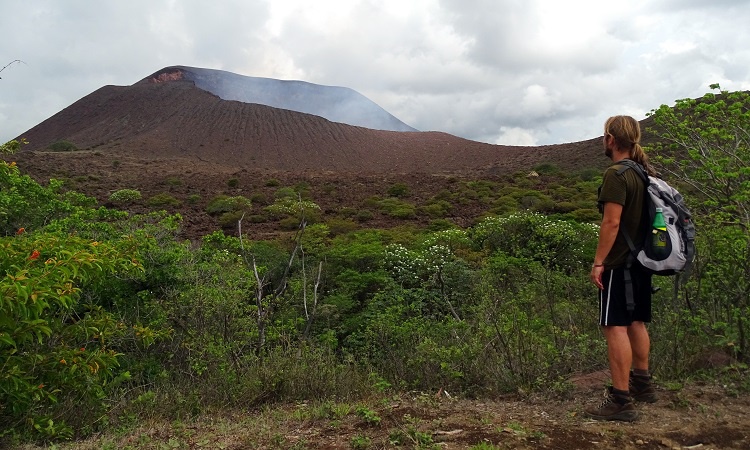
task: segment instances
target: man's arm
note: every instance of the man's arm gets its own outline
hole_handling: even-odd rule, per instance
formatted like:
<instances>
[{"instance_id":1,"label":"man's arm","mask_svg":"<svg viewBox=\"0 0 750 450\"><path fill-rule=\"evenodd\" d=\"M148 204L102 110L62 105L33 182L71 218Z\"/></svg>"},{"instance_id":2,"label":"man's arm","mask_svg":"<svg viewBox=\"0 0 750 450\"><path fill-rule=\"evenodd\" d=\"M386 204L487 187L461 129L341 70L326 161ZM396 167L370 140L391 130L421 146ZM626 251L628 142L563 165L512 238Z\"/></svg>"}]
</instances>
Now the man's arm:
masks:
<instances>
[{"instance_id":1,"label":"man's arm","mask_svg":"<svg viewBox=\"0 0 750 450\"><path fill-rule=\"evenodd\" d=\"M611 202L607 202L604 206L604 212L602 221L600 227L598 243L594 260L594 266L591 271L590 278L599 289L604 289L600 278L604 269L602 265L604 260L610 251L614 243L618 233L623 206L617 203Z\"/></svg>"}]
</instances>

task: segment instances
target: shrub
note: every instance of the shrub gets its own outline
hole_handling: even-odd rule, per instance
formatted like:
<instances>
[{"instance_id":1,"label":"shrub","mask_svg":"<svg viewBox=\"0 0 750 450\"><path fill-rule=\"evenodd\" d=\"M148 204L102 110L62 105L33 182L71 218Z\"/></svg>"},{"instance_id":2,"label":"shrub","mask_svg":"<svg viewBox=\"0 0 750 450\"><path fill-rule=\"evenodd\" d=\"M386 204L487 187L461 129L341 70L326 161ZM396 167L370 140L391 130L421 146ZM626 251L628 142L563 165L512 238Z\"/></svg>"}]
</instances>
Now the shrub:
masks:
<instances>
[{"instance_id":1,"label":"shrub","mask_svg":"<svg viewBox=\"0 0 750 450\"><path fill-rule=\"evenodd\" d=\"M181 186L183 184L182 180L177 177L172 177L166 178L165 182L168 186L173 187Z\"/></svg>"},{"instance_id":2,"label":"shrub","mask_svg":"<svg viewBox=\"0 0 750 450\"><path fill-rule=\"evenodd\" d=\"M278 189L274 193L274 199L280 199L291 198L297 200L298 196L297 192L291 187L283 187Z\"/></svg>"},{"instance_id":3,"label":"shrub","mask_svg":"<svg viewBox=\"0 0 750 450\"><path fill-rule=\"evenodd\" d=\"M451 229L456 228L456 224L451 220L442 218L431 220L428 226L428 231L442 231Z\"/></svg>"},{"instance_id":4,"label":"shrub","mask_svg":"<svg viewBox=\"0 0 750 450\"><path fill-rule=\"evenodd\" d=\"M432 218L442 218L448 215L452 207L450 203L444 200L437 200L432 202L419 208L419 212Z\"/></svg>"},{"instance_id":5,"label":"shrub","mask_svg":"<svg viewBox=\"0 0 750 450\"><path fill-rule=\"evenodd\" d=\"M585 223L599 223L601 220L601 213L597 210L592 208L590 209L577 209L571 212L570 215L572 218L578 222Z\"/></svg>"},{"instance_id":6,"label":"shrub","mask_svg":"<svg viewBox=\"0 0 750 450\"><path fill-rule=\"evenodd\" d=\"M78 149L74 144L66 140L58 140L47 147L48 150L56 152L60 152L77 151Z\"/></svg>"},{"instance_id":7,"label":"shrub","mask_svg":"<svg viewBox=\"0 0 750 450\"><path fill-rule=\"evenodd\" d=\"M128 327L120 327L114 314L94 305L79 303L86 287L114 273L124 274L138 266L133 255L124 254L108 243L90 241L65 233L40 233L0 239L4 260L0 265L0 272L9 274L0 280L0 329L0 367L4 368L0 381L0 404L11 406L0 410L0 436L5 430L4 424L15 423L41 438L48 439L71 438L74 432L73 426L100 417L106 406L107 393L130 376L117 369L119 356L113 344L120 335L129 333ZM71 407L74 403L78 407L73 414Z\"/></svg>"},{"instance_id":8,"label":"shrub","mask_svg":"<svg viewBox=\"0 0 750 450\"><path fill-rule=\"evenodd\" d=\"M367 210L361 210L356 213L355 219L359 222L365 222L369 221L373 219L374 215L371 211Z\"/></svg>"},{"instance_id":9,"label":"shrub","mask_svg":"<svg viewBox=\"0 0 750 450\"><path fill-rule=\"evenodd\" d=\"M28 143L23 137L20 141L12 140L6 143L0 144L0 154L13 154L20 150L21 146Z\"/></svg>"},{"instance_id":10,"label":"shrub","mask_svg":"<svg viewBox=\"0 0 750 450\"><path fill-rule=\"evenodd\" d=\"M413 219L416 215L416 209L414 205L394 198L387 198L380 201L380 208L389 216L401 219Z\"/></svg>"},{"instance_id":11,"label":"shrub","mask_svg":"<svg viewBox=\"0 0 750 450\"><path fill-rule=\"evenodd\" d=\"M316 217L319 214L320 208L316 203L308 200L298 200L292 197L280 197L271 205L266 207L265 210L277 217L293 216L298 219L303 213L306 218Z\"/></svg>"},{"instance_id":12,"label":"shrub","mask_svg":"<svg viewBox=\"0 0 750 450\"><path fill-rule=\"evenodd\" d=\"M407 185L403 183L396 183L388 188L387 192L388 196L395 197L404 197L409 194L409 189Z\"/></svg>"},{"instance_id":13,"label":"shrub","mask_svg":"<svg viewBox=\"0 0 750 450\"><path fill-rule=\"evenodd\" d=\"M534 167L533 170L539 174L554 174L559 173L560 169L556 165L552 163L543 163Z\"/></svg>"},{"instance_id":14,"label":"shrub","mask_svg":"<svg viewBox=\"0 0 750 450\"><path fill-rule=\"evenodd\" d=\"M178 199L167 193L161 193L151 197L147 201L148 206L156 207L167 206L178 206L182 203Z\"/></svg>"},{"instance_id":15,"label":"shrub","mask_svg":"<svg viewBox=\"0 0 750 450\"><path fill-rule=\"evenodd\" d=\"M239 180L236 178L232 178L227 181L227 183L228 187L232 188L236 188L239 184Z\"/></svg>"},{"instance_id":16,"label":"shrub","mask_svg":"<svg viewBox=\"0 0 750 450\"><path fill-rule=\"evenodd\" d=\"M225 229L231 229L237 226L239 221L245 213L242 211L230 211L222 213L219 217L218 221L221 227Z\"/></svg>"},{"instance_id":17,"label":"shrub","mask_svg":"<svg viewBox=\"0 0 750 450\"><path fill-rule=\"evenodd\" d=\"M566 213L571 212L577 209L575 204L574 204L570 202L562 201L563 202L558 202L555 206L555 212L562 213Z\"/></svg>"},{"instance_id":18,"label":"shrub","mask_svg":"<svg viewBox=\"0 0 750 450\"><path fill-rule=\"evenodd\" d=\"M593 257L596 244L597 227L586 224L581 224L551 219L539 213L524 212L512 214L505 217L489 217L478 224L473 230L475 242L492 252L501 252L514 257L525 258L541 262L545 267L566 270L571 270L589 262Z\"/></svg>"},{"instance_id":19,"label":"shrub","mask_svg":"<svg viewBox=\"0 0 750 450\"><path fill-rule=\"evenodd\" d=\"M124 205L134 203L142 198L140 191L132 189L122 189L117 191L116 191L110 195L109 200L112 203L118 205Z\"/></svg>"},{"instance_id":20,"label":"shrub","mask_svg":"<svg viewBox=\"0 0 750 450\"><path fill-rule=\"evenodd\" d=\"M206 208L206 212L210 215L220 215L227 212L244 211L250 211L252 204L250 200L242 196L237 196L231 197L224 195L219 195L210 201Z\"/></svg>"},{"instance_id":21,"label":"shrub","mask_svg":"<svg viewBox=\"0 0 750 450\"><path fill-rule=\"evenodd\" d=\"M347 233L355 230L358 228L358 224L352 220L348 219L340 219L334 218L327 221L326 222L332 235L346 234Z\"/></svg>"},{"instance_id":22,"label":"shrub","mask_svg":"<svg viewBox=\"0 0 750 450\"><path fill-rule=\"evenodd\" d=\"M263 205L267 205L268 204L268 200L266 196L262 193L253 193L248 197L253 204Z\"/></svg>"}]
</instances>

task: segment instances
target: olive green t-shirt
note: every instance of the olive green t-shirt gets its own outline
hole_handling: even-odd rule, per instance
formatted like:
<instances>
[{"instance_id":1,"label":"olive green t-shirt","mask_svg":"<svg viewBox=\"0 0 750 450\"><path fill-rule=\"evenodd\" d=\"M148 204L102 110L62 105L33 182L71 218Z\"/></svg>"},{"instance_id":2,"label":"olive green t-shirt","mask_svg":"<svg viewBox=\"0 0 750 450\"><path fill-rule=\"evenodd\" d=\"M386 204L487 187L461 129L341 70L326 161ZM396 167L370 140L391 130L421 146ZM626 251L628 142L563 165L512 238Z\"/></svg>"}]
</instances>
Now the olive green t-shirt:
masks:
<instances>
[{"instance_id":1,"label":"olive green t-shirt","mask_svg":"<svg viewBox=\"0 0 750 450\"><path fill-rule=\"evenodd\" d=\"M624 227L637 247L642 243L646 236L645 228L640 226L643 214L645 187L644 183L636 171L632 169L624 170L620 175L616 172L625 166L615 163L605 171L602 185L598 200L603 203L612 202L623 206L622 214L620 220L620 227ZM625 265L630 250L622 233L618 232L616 239L609 253L603 262L606 269L611 269Z\"/></svg>"}]
</instances>

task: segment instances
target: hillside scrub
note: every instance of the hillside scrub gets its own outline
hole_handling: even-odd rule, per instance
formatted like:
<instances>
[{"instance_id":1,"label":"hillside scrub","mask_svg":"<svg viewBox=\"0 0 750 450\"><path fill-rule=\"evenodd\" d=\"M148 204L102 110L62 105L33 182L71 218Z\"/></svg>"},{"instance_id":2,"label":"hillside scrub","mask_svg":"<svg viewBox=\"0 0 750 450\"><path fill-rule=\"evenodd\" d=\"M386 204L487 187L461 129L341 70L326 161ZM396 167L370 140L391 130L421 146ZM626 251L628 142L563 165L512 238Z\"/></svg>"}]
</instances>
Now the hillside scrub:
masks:
<instances>
[{"instance_id":1,"label":"hillside scrub","mask_svg":"<svg viewBox=\"0 0 750 450\"><path fill-rule=\"evenodd\" d=\"M218 409L255 407L281 402L319 402L362 399L385 392L444 391L464 397L496 398L509 393L536 392L565 398L571 390L570 376L598 371L606 366L606 349L595 320L594 289L587 279L597 239L597 226L564 214L522 207L553 206L529 188L537 181L520 178L527 187L506 186L500 194L490 182L464 183L456 194L443 193L440 202L485 200L486 217L463 229L444 220L435 230L409 226L386 229L352 229L353 223L319 221L317 204L301 195L279 197L268 212L296 220L296 227L271 239L256 239L250 233L234 237L217 230L196 243L175 240L183 218L162 212L136 216L97 206L92 199L63 189L54 179L45 187L22 175L15 164L0 162L0 245L3 249L0 314L0 439L54 441L130 427L153 416L177 420ZM691 179L697 188L685 192L689 205L696 204L699 255L694 274L674 291L671 278L656 277L655 322L651 325L653 370L662 382L678 383L705 373L707 357L721 355L732 373L747 373L746 331L747 299L739 298L747 282L747 227L715 220L716 207L732 213L742 198L719 204L698 189L711 181ZM492 215L496 198L507 198L515 210ZM742 376L731 379L732 390L748 392L750 384ZM563 201L566 184L552 187ZM362 421L375 416L361 408Z\"/></svg>"},{"instance_id":2,"label":"hillside scrub","mask_svg":"<svg viewBox=\"0 0 750 450\"><path fill-rule=\"evenodd\" d=\"M718 84L713 84L712 92L699 99L679 99L674 107L663 106L650 112L655 124L651 130L658 140L649 150L661 170L671 178L683 185L698 213L696 223L703 243L694 278L700 280L700 288L690 292L688 307L693 318L700 317L704 319L704 332L715 336L714 345L731 351L732 355L746 361L750 358L750 338L749 334L750 300L747 295L750 290L750 92L724 92Z\"/></svg>"}]
</instances>

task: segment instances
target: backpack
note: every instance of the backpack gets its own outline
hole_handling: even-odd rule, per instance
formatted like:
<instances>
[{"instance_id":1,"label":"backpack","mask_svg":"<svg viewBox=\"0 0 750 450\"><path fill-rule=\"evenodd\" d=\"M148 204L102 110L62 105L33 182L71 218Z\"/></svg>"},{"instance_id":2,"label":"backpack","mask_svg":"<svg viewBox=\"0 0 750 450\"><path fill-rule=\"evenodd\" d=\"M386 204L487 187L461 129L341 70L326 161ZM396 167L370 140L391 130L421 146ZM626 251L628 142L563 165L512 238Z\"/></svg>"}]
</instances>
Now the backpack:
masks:
<instances>
[{"instance_id":1,"label":"backpack","mask_svg":"<svg viewBox=\"0 0 750 450\"><path fill-rule=\"evenodd\" d=\"M644 204L644 217L641 222L642 226L648 228L643 244L638 248L622 226L619 231L628 244L630 251L625 270L626 304L628 311L632 312L634 308L634 302L630 269L635 261L652 274L669 276L682 274L689 275L695 256L695 228L691 214L679 192L662 179L648 175L642 166L634 161L626 159L615 164L623 166L616 171L618 175L629 169L634 170L645 183L646 193ZM652 226L656 213L656 208L661 208L668 234L667 245L668 250L665 255L657 256L660 252L656 252L653 245L654 240L650 238L653 230ZM676 290L678 280L674 283Z\"/></svg>"}]
</instances>

